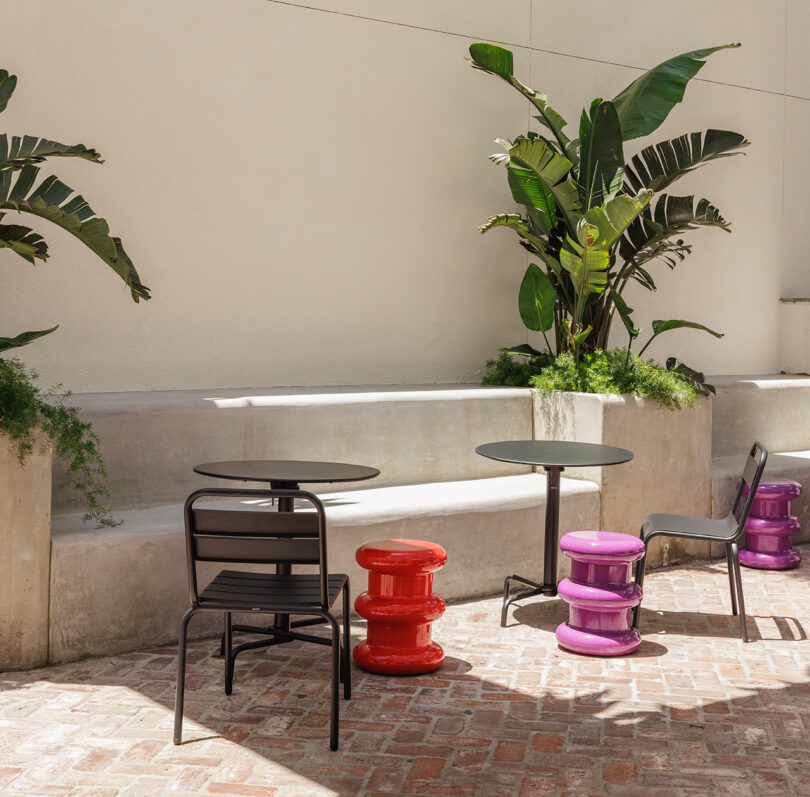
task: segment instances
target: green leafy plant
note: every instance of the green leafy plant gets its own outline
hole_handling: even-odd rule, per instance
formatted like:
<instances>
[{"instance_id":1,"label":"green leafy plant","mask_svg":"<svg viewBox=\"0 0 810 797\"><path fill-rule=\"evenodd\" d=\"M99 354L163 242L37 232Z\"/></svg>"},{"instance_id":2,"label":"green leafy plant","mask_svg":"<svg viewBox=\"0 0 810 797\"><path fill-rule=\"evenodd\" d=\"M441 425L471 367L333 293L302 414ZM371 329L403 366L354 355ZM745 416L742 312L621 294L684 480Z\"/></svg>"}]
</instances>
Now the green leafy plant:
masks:
<instances>
[{"instance_id":1,"label":"green leafy plant","mask_svg":"<svg viewBox=\"0 0 810 797\"><path fill-rule=\"evenodd\" d=\"M652 399L663 405L673 409L697 406L699 391L676 370L662 367L651 360L644 361L638 354L620 349L606 351L598 349L582 355L578 362L570 352L561 354L537 376L530 378L530 384L545 393L553 390L598 393L632 394Z\"/></svg>"},{"instance_id":2,"label":"green leafy plant","mask_svg":"<svg viewBox=\"0 0 810 797\"><path fill-rule=\"evenodd\" d=\"M527 267L519 292L519 312L526 327L545 335L553 329L555 353L570 353L576 363L587 353L607 348L612 321L617 312L629 334L628 351L639 334L623 293L632 280L653 292L656 288L649 264L657 259L672 269L692 251L680 236L701 226L712 226L729 232L729 224L709 200L661 193L678 179L710 161L734 155L749 143L739 133L717 130L687 134L649 146L626 162L623 143L654 132L683 98L686 85L715 51L740 46L733 44L693 51L667 60L640 76L611 100L595 99L580 114L578 137L572 140L565 132L567 121L548 104L547 96L526 86L514 75L512 52L494 44L476 43L469 46L473 67L504 80L531 103L544 132L529 132L511 141L497 140L505 151L490 158L505 169L513 200L524 208L523 212L493 215L480 229L483 234L496 227L510 228L518 235L521 245L541 262ZM723 335L699 323L676 319L653 321L653 334L641 352L661 333L678 328L701 329L719 338ZM540 352L524 345L503 351L535 358Z\"/></svg>"},{"instance_id":3,"label":"green leafy plant","mask_svg":"<svg viewBox=\"0 0 810 797\"><path fill-rule=\"evenodd\" d=\"M150 298L149 289L142 284L134 265L124 249L120 238L110 236L107 222L95 214L84 198L53 175L41 178L39 165L52 157L77 157L96 163L103 163L99 152L83 145L66 145L43 138L26 135L21 137L2 134L0 138L0 249L7 249L33 265L49 256L48 246L43 237L27 226L4 222L8 211L15 211L44 219L72 234L108 265L127 285L135 302ZM58 325L48 329L21 333L13 337L0 337L0 351L21 347L57 329ZM17 77L0 69L0 112L4 111L16 87Z\"/></svg>"},{"instance_id":4,"label":"green leafy plant","mask_svg":"<svg viewBox=\"0 0 810 797\"><path fill-rule=\"evenodd\" d=\"M41 429L53 446L54 451L68 466L68 484L76 495L71 500L75 503L83 503L87 509L82 519L95 522L99 527L118 525L104 502L108 493L102 482L106 472L98 447L98 439L90 425L79 418L77 409L64 403L70 394L59 395L61 388L60 384L43 393L35 382L39 374L29 369L17 358L0 358L0 428L10 440L11 448L22 465L37 444L36 431Z\"/></svg>"},{"instance_id":5,"label":"green leafy plant","mask_svg":"<svg viewBox=\"0 0 810 797\"><path fill-rule=\"evenodd\" d=\"M149 289L143 285L133 263L123 248L120 238L110 236L108 223L93 211L84 198L53 175L41 176L40 164L53 157L77 157L96 163L103 163L99 152L83 145L66 145L40 137L0 135L0 249L8 250L33 265L48 258L49 250L44 238L29 227L4 221L10 210L44 219L72 234L112 269L128 285L133 301L150 298ZM65 404L68 393L60 397L61 385L43 394L35 383L38 374L27 369L18 359L0 359L0 430L6 434L21 464L35 445L34 429L41 428L53 445L54 452L68 464L68 482L77 494L75 501L86 505L85 521L94 520L100 526L118 525L103 502L108 492L101 482L106 473L98 447L98 439L89 424L82 422L76 409ZM13 337L0 337L0 352L21 347L56 330L58 325L47 329L23 332ZM0 69L0 112L5 110L16 87L17 77Z\"/></svg>"},{"instance_id":6,"label":"green leafy plant","mask_svg":"<svg viewBox=\"0 0 810 797\"><path fill-rule=\"evenodd\" d=\"M516 359L506 352L501 352L497 358L486 362L487 370L481 382L486 385L528 386L532 378L542 373L554 360L554 356L547 352Z\"/></svg>"}]
</instances>

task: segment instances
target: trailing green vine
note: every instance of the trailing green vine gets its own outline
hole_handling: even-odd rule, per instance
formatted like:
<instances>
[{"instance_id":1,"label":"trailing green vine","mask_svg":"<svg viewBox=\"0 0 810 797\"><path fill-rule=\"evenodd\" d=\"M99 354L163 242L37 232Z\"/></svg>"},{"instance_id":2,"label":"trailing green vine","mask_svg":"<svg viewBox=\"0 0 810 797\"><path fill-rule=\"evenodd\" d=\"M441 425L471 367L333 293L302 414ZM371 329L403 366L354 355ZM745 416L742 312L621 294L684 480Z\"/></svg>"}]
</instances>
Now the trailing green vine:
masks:
<instances>
[{"instance_id":1,"label":"trailing green vine","mask_svg":"<svg viewBox=\"0 0 810 797\"><path fill-rule=\"evenodd\" d=\"M62 393L62 385L56 385L44 393L36 383L38 374L16 358L0 358L0 429L9 439L11 448L22 466L37 444L35 432L41 429L53 445L54 453L68 465L67 484L73 492L72 503L85 506L87 510L83 516L85 522L95 521L98 528L117 526L123 521L115 520L105 502L109 494L102 481L107 474L98 446L99 441L90 424L81 420L77 408L65 404L71 393Z\"/></svg>"}]
</instances>

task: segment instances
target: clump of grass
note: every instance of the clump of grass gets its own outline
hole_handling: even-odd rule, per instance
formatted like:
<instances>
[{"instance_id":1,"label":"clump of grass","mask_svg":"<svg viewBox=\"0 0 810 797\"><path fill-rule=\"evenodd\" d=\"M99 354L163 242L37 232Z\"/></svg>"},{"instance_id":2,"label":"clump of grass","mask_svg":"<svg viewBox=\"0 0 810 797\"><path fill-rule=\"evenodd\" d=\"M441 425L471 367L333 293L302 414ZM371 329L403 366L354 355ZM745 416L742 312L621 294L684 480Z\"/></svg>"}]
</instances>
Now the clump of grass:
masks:
<instances>
[{"instance_id":1,"label":"clump of grass","mask_svg":"<svg viewBox=\"0 0 810 797\"><path fill-rule=\"evenodd\" d=\"M546 351L535 356L520 356L516 358L503 351L496 359L488 360L486 364L486 371L481 383L485 385L496 385L525 387L529 386L533 377L537 376L554 361L554 357Z\"/></svg>"},{"instance_id":2,"label":"clump of grass","mask_svg":"<svg viewBox=\"0 0 810 797\"><path fill-rule=\"evenodd\" d=\"M695 407L698 402L698 389L678 372L659 365L652 360L644 360L635 354L621 349L609 350L599 350L583 355L577 364L571 354L561 354L539 374L531 377L528 383L544 393L555 390L594 393L632 394L651 399L669 408Z\"/></svg>"}]
</instances>

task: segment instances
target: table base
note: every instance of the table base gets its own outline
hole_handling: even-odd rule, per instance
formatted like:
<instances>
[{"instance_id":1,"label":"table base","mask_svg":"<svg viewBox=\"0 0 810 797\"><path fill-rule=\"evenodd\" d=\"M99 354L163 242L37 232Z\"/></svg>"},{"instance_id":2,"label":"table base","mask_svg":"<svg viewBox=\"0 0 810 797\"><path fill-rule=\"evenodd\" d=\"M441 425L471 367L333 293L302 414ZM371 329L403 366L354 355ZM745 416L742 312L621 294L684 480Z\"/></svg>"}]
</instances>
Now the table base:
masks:
<instances>
[{"instance_id":1,"label":"table base","mask_svg":"<svg viewBox=\"0 0 810 797\"><path fill-rule=\"evenodd\" d=\"M513 601L538 595L557 596L556 578L557 570L559 523L560 477L563 467L555 466L543 466L547 476L547 492L546 499L543 584L537 583L524 577L512 574L506 578L504 584L504 600L501 616L501 626L505 628L508 609ZM510 596L509 589L512 580L533 588Z\"/></svg>"},{"instance_id":2,"label":"table base","mask_svg":"<svg viewBox=\"0 0 810 797\"><path fill-rule=\"evenodd\" d=\"M557 590L556 585L540 584L520 576L514 574L506 577L504 584L504 598L501 613L501 627L506 627L507 615L509 607L514 601L532 597L539 595L543 595L552 597L557 595ZM528 586L533 588L532 589L510 594L510 583L514 581Z\"/></svg>"}]
</instances>

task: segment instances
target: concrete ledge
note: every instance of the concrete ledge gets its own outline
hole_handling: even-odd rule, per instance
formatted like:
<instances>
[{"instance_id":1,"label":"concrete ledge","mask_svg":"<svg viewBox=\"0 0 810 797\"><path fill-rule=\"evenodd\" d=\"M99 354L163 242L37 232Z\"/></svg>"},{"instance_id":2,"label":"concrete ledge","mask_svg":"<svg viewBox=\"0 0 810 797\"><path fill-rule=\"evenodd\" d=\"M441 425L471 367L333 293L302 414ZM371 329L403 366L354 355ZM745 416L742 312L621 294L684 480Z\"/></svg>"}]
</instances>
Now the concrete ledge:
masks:
<instances>
[{"instance_id":1,"label":"concrete ledge","mask_svg":"<svg viewBox=\"0 0 810 797\"><path fill-rule=\"evenodd\" d=\"M505 576L515 572L540 580L543 566L542 533L545 509L546 479L540 474L515 476L324 494L329 520L329 566L332 571L350 574L353 597L366 588L366 573L355 564L354 552L361 543L380 538L426 538L445 546L449 555L448 565L435 576L436 591L447 599L461 599L500 591ZM86 530L77 514L54 518L51 578L50 659L54 663L174 641L179 620L188 605L182 504L120 513L126 523L114 529ZM561 487L561 532L599 527L600 499L595 483L563 479ZM191 626L197 635L215 632L220 626L220 616L198 617ZM560 577L568 572L568 558L560 556Z\"/></svg>"},{"instance_id":2,"label":"concrete ledge","mask_svg":"<svg viewBox=\"0 0 810 797\"><path fill-rule=\"evenodd\" d=\"M768 477L782 477L800 482L804 488L803 494L792 506L792 512L802 521L802 531L794 536L794 542L810 542L810 450L803 451L770 452L764 474ZM712 474L712 517L724 517L730 509L738 482L745 462L745 454L736 456L714 458Z\"/></svg>"},{"instance_id":3,"label":"concrete ledge","mask_svg":"<svg viewBox=\"0 0 810 797\"><path fill-rule=\"evenodd\" d=\"M718 391L713 400L712 453L715 458L747 453L756 438L771 452L785 452L810 449L810 377L779 374L754 376L721 376L709 378Z\"/></svg>"},{"instance_id":4,"label":"concrete ledge","mask_svg":"<svg viewBox=\"0 0 810 797\"><path fill-rule=\"evenodd\" d=\"M497 462L476 455L474 449L481 443L504 439L530 439L532 435L532 391L520 388L488 388L455 385L449 386L236 389L203 391L170 391L76 395L70 400L82 410L82 419L91 422L99 437L109 476L110 504L118 511L182 502L191 491L211 482L193 473L195 463L235 459L302 459L352 462L380 468L381 474L373 483L378 486L474 479L528 472L529 468ZM53 514L73 512L62 487L64 465L55 464Z\"/></svg>"}]
</instances>

